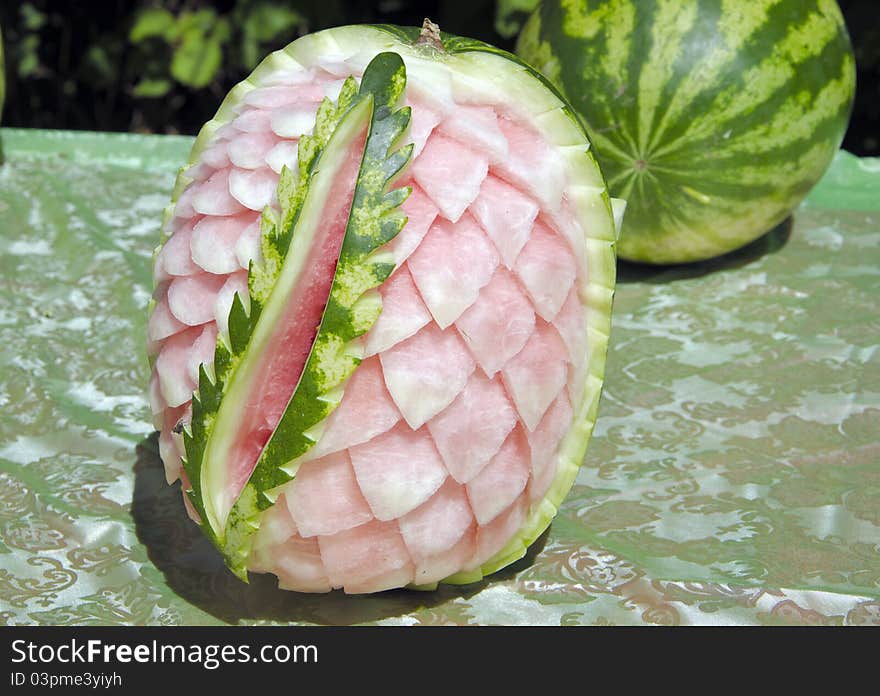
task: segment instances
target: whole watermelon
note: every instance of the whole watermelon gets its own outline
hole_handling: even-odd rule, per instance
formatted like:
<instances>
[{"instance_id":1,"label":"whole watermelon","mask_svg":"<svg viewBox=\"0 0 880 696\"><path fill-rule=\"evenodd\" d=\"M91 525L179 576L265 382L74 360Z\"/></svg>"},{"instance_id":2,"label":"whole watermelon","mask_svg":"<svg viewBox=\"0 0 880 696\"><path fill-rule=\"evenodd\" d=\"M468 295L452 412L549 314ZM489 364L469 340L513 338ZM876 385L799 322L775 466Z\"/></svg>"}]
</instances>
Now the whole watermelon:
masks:
<instances>
[{"instance_id":1,"label":"whole watermelon","mask_svg":"<svg viewBox=\"0 0 880 696\"><path fill-rule=\"evenodd\" d=\"M834 0L547 0L530 18L518 39L517 54L543 72L565 94L586 123L598 159L612 194L627 199L628 207L619 244L619 256L630 260L658 264L698 261L742 247L785 219L821 177L840 145L851 112L855 82L854 57L839 8Z\"/></svg>"}]
</instances>

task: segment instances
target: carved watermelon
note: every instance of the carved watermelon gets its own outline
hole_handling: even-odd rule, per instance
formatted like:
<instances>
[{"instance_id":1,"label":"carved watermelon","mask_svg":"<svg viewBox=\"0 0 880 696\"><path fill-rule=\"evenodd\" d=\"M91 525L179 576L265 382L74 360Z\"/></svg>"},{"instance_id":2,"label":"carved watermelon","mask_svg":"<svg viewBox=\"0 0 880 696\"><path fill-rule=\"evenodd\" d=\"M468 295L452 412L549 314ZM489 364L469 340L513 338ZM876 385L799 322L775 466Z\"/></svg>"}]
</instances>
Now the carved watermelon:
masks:
<instances>
[{"instance_id":1,"label":"carved watermelon","mask_svg":"<svg viewBox=\"0 0 880 696\"><path fill-rule=\"evenodd\" d=\"M183 479L187 505L234 572L245 580L249 571L275 573L282 588L304 591L370 592L400 586L473 581L519 558L550 521L578 472L596 416L609 330L615 263L612 206L585 135L566 105L544 81L515 58L482 43L443 35L427 24L424 30L385 27L342 27L304 37L271 56L234 90L198 137L169 207L155 258L155 296L148 329L153 368L150 392L168 482Z\"/></svg>"}]
</instances>

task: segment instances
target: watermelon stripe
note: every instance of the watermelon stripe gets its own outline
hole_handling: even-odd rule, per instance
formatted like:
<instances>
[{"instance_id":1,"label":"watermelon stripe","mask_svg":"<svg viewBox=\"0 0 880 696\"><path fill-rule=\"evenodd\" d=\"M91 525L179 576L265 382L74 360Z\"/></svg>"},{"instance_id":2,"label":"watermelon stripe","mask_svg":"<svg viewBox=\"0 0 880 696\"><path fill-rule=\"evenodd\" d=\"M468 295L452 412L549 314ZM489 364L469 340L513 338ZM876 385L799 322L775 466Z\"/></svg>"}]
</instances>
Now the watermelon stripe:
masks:
<instances>
[{"instance_id":1,"label":"watermelon stripe","mask_svg":"<svg viewBox=\"0 0 880 696\"><path fill-rule=\"evenodd\" d=\"M665 87L673 77L678 57L682 54L681 47L688 33L696 22L698 6L695 1L683 3L678 0L659 0L656 11L646 24L651 27L651 49L643 54L649 58L645 62L638 78L638 119L635 125L637 136L639 159L648 156L649 141L655 130L655 123Z\"/></svg>"},{"instance_id":2,"label":"watermelon stripe","mask_svg":"<svg viewBox=\"0 0 880 696\"><path fill-rule=\"evenodd\" d=\"M745 118L738 119L730 123L730 128L722 133L730 136L723 149L717 150L728 165L753 162L755 153L782 159L791 145L823 138L839 127L840 122L847 119L851 98L851 87L855 76L855 62L848 56L842 63L838 74L822 86L805 90L786 99L776 99L764 109L757 110ZM683 146L665 156L660 150L654 156L664 163L697 151L704 151L708 157L716 157L708 147L717 142L717 132L699 139L684 141ZM829 44L826 51L816 57L816 62L825 65L837 48Z\"/></svg>"},{"instance_id":3,"label":"watermelon stripe","mask_svg":"<svg viewBox=\"0 0 880 696\"><path fill-rule=\"evenodd\" d=\"M724 124L773 94L781 82L771 83L754 77L762 75L764 70L772 70L779 62L779 48L786 37L790 23L787 19L785 27L775 14L786 10L784 4L767 7L766 20L759 26L748 24L751 32L746 36L734 31L733 20L726 16L720 17L716 25L708 27L708 31L715 36L707 42L710 50L700 55L698 46L694 61L701 69L691 71L694 94L690 100L681 99L674 119L670 118L655 138L655 142L664 142L667 146L674 141L699 137L700 129L716 130L719 122ZM748 64L744 64L738 59L747 51L749 56ZM703 72L702 66L718 65L714 71ZM761 65L761 72L748 72L749 67ZM723 116L725 108L730 110L730 116ZM703 118L694 119L693 114L702 114ZM660 156L660 152L654 151L653 156ZM729 50L727 42L734 41ZM731 7L740 8L741 3Z\"/></svg>"},{"instance_id":4,"label":"watermelon stripe","mask_svg":"<svg viewBox=\"0 0 880 696\"><path fill-rule=\"evenodd\" d=\"M627 86L619 81L623 70L630 74L639 67L634 62L637 52L627 50L627 44L632 41L644 41L645 24L636 20L635 15L636 10L632 3L621 0L614 0L607 7L614 12L600 10L601 14L597 18L589 14L577 17L570 16L578 10L576 2L570 13L564 12L555 2L542 3L535 18L540 18L540 27L564 25L565 31L555 38L553 48L559 55L572 58L560 63L562 72L557 83L576 108L580 108L583 95L569 92L565 85L578 85L586 66L600 67L607 66L608 72L597 71L596 76L604 92L612 97L610 101L596 100L592 103L599 113L596 121L604 123L615 123L614 112L615 103L619 100L625 103L632 100L634 90L627 90ZM634 152L636 148L630 130L616 126L598 131L593 136L606 138L625 151ZM607 14L621 15L632 19L622 19L614 24L612 35L623 44L621 50L611 50L610 41L603 35L596 35L597 28ZM580 38L582 30L594 39L586 45ZM539 32L542 41L547 39ZM612 73L612 69L622 71Z\"/></svg>"},{"instance_id":5,"label":"watermelon stripe","mask_svg":"<svg viewBox=\"0 0 880 696\"><path fill-rule=\"evenodd\" d=\"M594 130L591 135L592 143L598 151L602 152L604 156L618 159L619 161L629 165L635 158L615 142L602 131ZM630 153L634 147L634 142L630 148Z\"/></svg>"},{"instance_id":6,"label":"watermelon stripe","mask_svg":"<svg viewBox=\"0 0 880 696\"><path fill-rule=\"evenodd\" d=\"M604 74L610 76L618 76L623 74L629 54L629 42L632 36L636 20L635 6L627 0L613 0L608 6L609 10L606 20L606 37L604 49L599 57L599 65Z\"/></svg>"},{"instance_id":7,"label":"watermelon stripe","mask_svg":"<svg viewBox=\"0 0 880 696\"><path fill-rule=\"evenodd\" d=\"M839 46L840 39L839 34L824 26L825 42L818 41L823 37L813 27L818 20L804 20L800 29L790 30L787 35L780 30L775 34L767 34L768 28L774 26L774 21L782 19L778 14L788 8L774 7L778 2L751 3L743 7L737 6L741 14L736 15L735 23L745 22L746 32L739 34L734 33L733 19L720 17L713 11L719 3L698 3L694 0L690 0L690 5L683 3L664 4L669 16L656 16L648 13L649 5L638 5L640 26L649 26L656 21L656 27L663 27L668 33L670 20L694 15L688 8L699 4L704 15L698 24L690 23L693 28L690 38L695 39L706 31L704 26L714 19L732 44L720 48L707 55L680 55L679 60L688 65L694 62L700 65L700 70L686 74L680 81L669 83L673 86L680 84L685 86L666 101L667 107L661 114L652 142L659 140L663 135L666 124L688 111L708 104L700 104L701 93L711 92L715 86L714 82L722 76L729 78L737 74L737 62L723 61L725 57L734 58L737 50L747 45L751 51L758 47L764 47L766 59L754 70L765 70L768 66L767 61L773 59L778 62L780 52L793 56L797 53L796 48L805 44L811 45L811 52L823 51L814 57L820 63L827 63L826 52ZM645 64L662 66L648 68L644 75L670 77L669 60L663 61L671 51L669 41L661 41L665 33L658 29L653 32L652 43L661 43L660 55L650 53L651 58L643 62L631 72L639 72L639 82L647 81L641 72ZM655 113L648 113L647 105L655 102L644 98L640 103L639 115L640 123L650 122ZM732 101L726 108L732 112L731 125L737 123L744 99ZM611 34L621 26L622 22L618 21L608 28L608 39L597 44L599 49L607 47L611 42ZM685 124L689 129L710 127L704 122L697 121ZM726 90L725 95L736 95L744 84L738 84ZM608 135L608 131L600 131L595 139L614 142ZM814 3L813 8L828 10L828 3ZM542 12L549 13L555 9L551 4L546 4ZM776 42L786 38L783 48L774 49ZM645 36L635 36L634 42L645 42ZM755 113L756 120L764 121L764 114ZM567 28L576 27L576 22L568 20ZM603 67L610 64L607 58L599 61ZM759 26L755 20L762 17L766 19ZM687 136L692 141L694 133L690 130ZM619 57L611 65L620 66ZM641 143L641 128L631 128L639 133ZM768 13L767 9L775 9L777 14ZM809 58L809 53L801 54L801 58ZM602 77L607 77L611 74L607 69ZM637 150L645 153L648 148L642 147ZM658 95L654 91L650 93L652 99ZM588 63L590 58L586 56L582 63ZM663 152L653 152L654 157L659 156ZM611 51L604 51L603 55L609 55ZM839 41L831 42L836 35ZM595 95L590 95L590 100L595 100ZM717 119L713 119L712 125L717 124ZM739 82L744 83L744 78L739 78ZM761 28L766 32L759 35ZM599 52L590 50L591 55ZM670 150L673 145L666 145Z\"/></svg>"},{"instance_id":8,"label":"watermelon stripe","mask_svg":"<svg viewBox=\"0 0 880 696\"><path fill-rule=\"evenodd\" d=\"M636 14L634 31L631 36L629 58L627 65L627 73L624 83L620 86L625 90L631 91L627 101L634 105L627 113L628 119L620 119L620 111L616 108L609 108L609 114L620 127L620 131L631 144L630 152L634 154L634 159L639 159L640 148L638 141L639 134L637 117L641 110L642 99L639 94L639 87L642 83L642 72L646 66L653 58L648 51L631 50L635 47L649 46L651 42L651 35L650 28L654 17L650 7L644 3L635 3ZM576 107L581 105L588 95L583 94L580 99L575 98ZM582 75L589 70L589 63L583 63L581 70Z\"/></svg>"},{"instance_id":9,"label":"watermelon stripe","mask_svg":"<svg viewBox=\"0 0 880 696\"><path fill-rule=\"evenodd\" d=\"M761 37L762 41L757 44L767 52L767 57L755 66L739 74L739 79L706 106L712 116L689 123L684 120L679 123L683 128L678 135L671 128L663 147L652 154L658 158L677 148L684 142L692 142L713 137L715 133L732 128L747 130L763 123L791 100L798 98L800 93L793 96L781 88L800 74L828 69L829 57L840 51L839 41L840 33L837 25L825 21L822 15L815 13L808 16L801 24L791 28L784 36ZM804 91L814 98L823 81L816 80L804 83ZM691 107L698 110L701 104L695 103ZM825 105L813 101L820 109ZM773 8L780 12L785 8ZM725 81L733 77L727 74Z\"/></svg>"},{"instance_id":10,"label":"watermelon stripe","mask_svg":"<svg viewBox=\"0 0 880 696\"><path fill-rule=\"evenodd\" d=\"M828 146L820 143L813 146L797 159L790 162L784 171L790 180L783 189L773 181L762 182L756 181L745 187L740 179L732 176L726 181L716 180L694 184L694 173L683 172L679 174L664 176L661 187L661 181L649 173L638 178L650 188L639 188L651 192L653 200L643 199L649 211L651 205L667 205L680 216L700 212L692 206L695 200L711 204L716 214L715 224L723 225L727 215L734 220L740 213L744 205L754 203L761 199L772 201L778 206L780 198L786 198L809 189L806 183L815 178L816 166L821 167L828 155ZM746 170L746 175L757 179L763 171L757 166L750 170ZM699 215L694 215L693 220L699 220Z\"/></svg>"},{"instance_id":11,"label":"watermelon stripe","mask_svg":"<svg viewBox=\"0 0 880 696\"><path fill-rule=\"evenodd\" d=\"M721 0L700 4L705 15L698 24L691 39L699 52L692 58L690 52L683 52L680 58L682 79L670 85L667 107L660 117L655 135L649 148L654 152L670 124L679 123L687 113L707 106L717 84L735 70L737 53L757 42L756 35L767 23L769 8L782 0L754 0L748 3L736 3L736 12L721 13ZM723 45L719 46L710 37L716 27L724 39ZM701 67L699 71L690 70L693 61L697 61Z\"/></svg>"}]
</instances>

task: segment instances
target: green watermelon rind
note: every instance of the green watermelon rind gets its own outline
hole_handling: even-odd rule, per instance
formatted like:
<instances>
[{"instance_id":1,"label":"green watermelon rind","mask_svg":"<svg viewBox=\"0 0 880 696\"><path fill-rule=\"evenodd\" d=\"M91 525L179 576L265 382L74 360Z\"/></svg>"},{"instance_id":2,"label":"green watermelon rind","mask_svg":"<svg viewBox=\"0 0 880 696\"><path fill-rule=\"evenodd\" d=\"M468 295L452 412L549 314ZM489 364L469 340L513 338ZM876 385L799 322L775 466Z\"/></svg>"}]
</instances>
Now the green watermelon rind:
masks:
<instances>
[{"instance_id":1,"label":"green watermelon rind","mask_svg":"<svg viewBox=\"0 0 880 696\"><path fill-rule=\"evenodd\" d=\"M581 264L586 268L577 291L587 307L588 371L583 380L583 398L574 406L575 419L559 448L556 476L543 500L531 506L517 535L499 552L479 567L447 578L442 582L454 584L473 583L522 557L528 548L547 528L573 484L584 457L596 420L604 375L616 275L616 229L611 199L597 162L590 149L588 136L573 109L546 78L516 56L481 42L442 34L445 54L427 45L413 45L420 29L365 25L340 27L307 35L267 57L249 77L231 90L212 119L203 126L191 150L189 161L179 172L170 203L165 212L165 224L172 217L175 203L191 181L186 170L195 164L217 130L237 116L235 109L249 92L258 87L263 79L281 69L313 64L317 57L339 55L370 55L389 50L400 54L407 65L410 81L417 80L422 67L427 73L444 65L453 89L466 92L477 84L483 89L496 88L504 97L503 102L515 107L559 153L567 164L574 211L584 230Z\"/></svg>"}]
</instances>

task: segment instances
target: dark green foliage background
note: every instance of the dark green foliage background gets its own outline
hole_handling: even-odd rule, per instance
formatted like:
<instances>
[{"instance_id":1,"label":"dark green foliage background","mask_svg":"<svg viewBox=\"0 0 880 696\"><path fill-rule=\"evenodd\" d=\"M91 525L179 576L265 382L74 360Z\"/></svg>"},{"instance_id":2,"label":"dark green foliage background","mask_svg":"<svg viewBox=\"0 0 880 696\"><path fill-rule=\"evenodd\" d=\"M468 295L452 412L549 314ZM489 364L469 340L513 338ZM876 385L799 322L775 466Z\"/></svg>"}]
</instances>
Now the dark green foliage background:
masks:
<instances>
[{"instance_id":1,"label":"dark green foliage background","mask_svg":"<svg viewBox=\"0 0 880 696\"><path fill-rule=\"evenodd\" d=\"M308 32L343 24L370 22L417 25L428 15L446 31L483 40L511 51L517 30L533 0L461 0L425 2L394 0L358 2L351 0L127 0L0 0L0 26L3 30L6 53L7 100L3 115L3 125L24 127L195 134L203 122L211 118L225 93L252 70L263 56ZM877 0L839 0L857 53L858 83L855 112L843 147L859 155L880 155L880 22L877 18Z\"/></svg>"}]
</instances>

